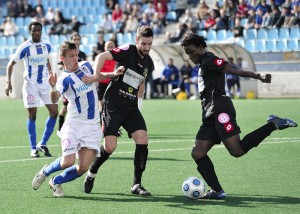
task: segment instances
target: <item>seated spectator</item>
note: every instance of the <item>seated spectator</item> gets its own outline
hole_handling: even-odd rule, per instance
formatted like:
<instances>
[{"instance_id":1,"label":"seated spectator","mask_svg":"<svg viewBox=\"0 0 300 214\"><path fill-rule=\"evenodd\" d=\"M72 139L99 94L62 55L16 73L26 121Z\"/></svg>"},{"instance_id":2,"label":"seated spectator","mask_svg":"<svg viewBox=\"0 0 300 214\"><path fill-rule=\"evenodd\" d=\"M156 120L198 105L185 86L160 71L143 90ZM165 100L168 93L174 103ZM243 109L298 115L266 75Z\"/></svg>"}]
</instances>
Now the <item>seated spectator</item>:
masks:
<instances>
[{"instance_id":1,"label":"seated spectator","mask_svg":"<svg viewBox=\"0 0 300 214\"><path fill-rule=\"evenodd\" d=\"M256 12L256 19L255 23L254 28L258 30L259 28L260 30L263 20L263 10L260 8L258 8Z\"/></svg>"},{"instance_id":2,"label":"seated spectator","mask_svg":"<svg viewBox=\"0 0 300 214\"><path fill-rule=\"evenodd\" d=\"M67 32L65 33L69 34L74 33L79 33L80 26L84 25L86 24L81 22L76 18L78 17L74 15L71 17L71 21L72 22L68 23L67 28Z\"/></svg>"},{"instance_id":3,"label":"seated spectator","mask_svg":"<svg viewBox=\"0 0 300 214\"><path fill-rule=\"evenodd\" d=\"M38 6L36 8L36 12L33 18L32 17L32 21L36 21L41 23L43 25L47 24L46 23L45 15L43 10L42 7Z\"/></svg>"},{"instance_id":4,"label":"seated spectator","mask_svg":"<svg viewBox=\"0 0 300 214\"><path fill-rule=\"evenodd\" d=\"M116 4L118 4L118 0L106 0L106 6L107 14L112 14L112 12L114 9Z\"/></svg>"},{"instance_id":5,"label":"seated spectator","mask_svg":"<svg viewBox=\"0 0 300 214\"><path fill-rule=\"evenodd\" d=\"M175 2L176 8L175 10L176 14L176 22L178 22L178 21L185 12L186 8L188 8L188 4L187 1L181 0L176 0L176 4Z\"/></svg>"},{"instance_id":6,"label":"seated spectator","mask_svg":"<svg viewBox=\"0 0 300 214\"><path fill-rule=\"evenodd\" d=\"M286 27L288 27L289 20L291 16L290 9L290 8L288 4L284 4L283 6L282 4L282 9L281 14L274 26L277 28Z\"/></svg>"},{"instance_id":7,"label":"seated spectator","mask_svg":"<svg viewBox=\"0 0 300 214\"><path fill-rule=\"evenodd\" d=\"M21 17L30 17L35 15L35 12L31 4L30 3L29 5L27 0L17 0L16 9L16 16Z\"/></svg>"},{"instance_id":8,"label":"seated spectator","mask_svg":"<svg viewBox=\"0 0 300 214\"><path fill-rule=\"evenodd\" d=\"M219 11L214 9L212 10L211 10L210 14L206 20L204 22L204 29L206 30L213 29L213 28L217 21L217 19L219 15Z\"/></svg>"},{"instance_id":9,"label":"seated spectator","mask_svg":"<svg viewBox=\"0 0 300 214\"><path fill-rule=\"evenodd\" d=\"M193 14L192 10L189 8L185 10L185 14L184 15L180 20L180 21L182 24L186 24L188 26L188 30L191 31L195 33L198 29L198 24L197 19Z\"/></svg>"},{"instance_id":10,"label":"seated spectator","mask_svg":"<svg viewBox=\"0 0 300 214\"><path fill-rule=\"evenodd\" d=\"M238 17L242 19L243 18L247 18L248 16L248 8L246 0L239 0L239 3L237 7L236 17Z\"/></svg>"},{"instance_id":11,"label":"seated spectator","mask_svg":"<svg viewBox=\"0 0 300 214\"><path fill-rule=\"evenodd\" d=\"M270 17L271 15L270 26L273 27L275 25L279 18L281 14L279 10L278 6L274 6L273 5L272 10Z\"/></svg>"},{"instance_id":12,"label":"seated spectator","mask_svg":"<svg viewBox=\"0 0 300 214\"><path fill-rule=\"evenodd\" d=\"M18 32L18 28L14 22L11 18L12 17L7 16L3 24L3 35L6 36L15 36Z\"/></svg>"},{"instance_id":13,"label":"seated spectator","mask_svg":"<svg viewBox=\"0 0 300 214\"><path fill-rule=\"evenodd\" d=\"M131 15L130 16L129 14L128 19L126 23L125 30L126 33L135 33L137 28L139 27L139 23L136 17L135 17Z\"/></svg>"},{"instance_id":14,"label":"seated spectator","mask_svg":"<svg viewBox=\"0 0 300 214\"><path fill-rule=\"evenodd\" d=\"M119 4L115 4L114 10L112 12L112 18L111 18L113 23L117 23L121 18L122 20L123 12L121 9Z\"/></svg>"},{"instance_id":15,"label":"seated spectator","mask_svg":"<svg viewBox=\"0 0 300 214\"><path fill-rule=\"evenodd\" d=\"M166 22L165 18L167 14L168 10L168 8L163 5L162 2L157 2L157 5L155 7L156 12L152 15L152 20L153 18L153 17L157 12L157 16L160 21L164 27L166 26Z\"/></svg>"},{"instance_id":16,"label":"seated spectator","mask_svg":"<svg viewBox=\"0 0 300 214\"><path fill-rule=\"evenodd\" d=\"M162 33L164 29L164 26L161 19L159 18L159 14L156 12L153 17L150 23L151 28L152 27L154 35L156 36Z\"/></svg>"},{"instance_id":17,"label":"seated spectator","mask_svg":"<svg viewBox=\"0 0 300 214\"><path fill-rule=\"evenodd\" d=\"M186 24L177 23L176 28L176 29L175 33L166 32L166 41L164 42L165 44L170 43L174 43L179 42L187 31L188 28Z\"/></svg>"},{"instance_id":18,"label":"seated spectator","mask_svg":"<svg viewBox=\"0 0 300 214\"><path fill-rule=\"evenodd\" d=\"M45 25L48 25L53 24L54 20L54 11L52 7L48 7L47 13L45 15Z\"/></svg>"},{"instance_id":19,"label":"seated spectator","mask_svg":"<svg viewBox=\"0 0 300 214\"><path fill-rule=\"evenodd\" d=\"M180 89L181 91L185 91L188 97L190 96L190 89L188 81L191 77L192 72L193 68L191 65L189 60L187 59L184 60L184 65L181 67L180 72Z\"/></svg>"},{"instance_id":20,"label":"seated spectator","mask_svg":"<svg viewBox=\"0 0 300 214\"><path fill-rule=\"evenodd\" d=\"M50 28L48 34L51 35L60 35L65 33L66 31L65 20L60 10L58 9L55 10L54 19L52 20L54 20L53 24Z\"/></svg>"},{"instance_id":21,"label":"seated spectator","mask_svg":"<svg viewBox=\"0 0 300 214\"><path fill-rule=\"evenodd\" d=\"M7 16L12 17L16 17L16 7L15 3L11 0L9 0L8 2L7 0L6 8L7 12Z\"/></svg>"},{"instance_id":22,"label":"seated spectator","mask_svg":"<svg viewBox=\"0 0 300 214\"><path fill-rule=\"evenodd\" d=\"M145 25L150 26L150 18L149 18L147 13L143 13L142 16L142 18L139 22L139 26L141 26Z\"/></svg>"},{"instance_id":23,"label":"seated spectator","mask_svg":"<svg viewBox=\"0 0 300 214\"><path fill-rule=\"evenodd\" d=\"M103 33L101 34L109 33L113 32L113 27L114 27L112 19L109 18L108 14L105 14L105 12L102 16L102 18L103 16L102 21L99 27L99 31L96 33Z\"/></svg>"},{"instance_id":24,"label":"seated spectator","mask_svg":"<svg viewBox=\"0 0 300 214\"><path fill-rule=\"evenodd\" d=\"M242 38L243 40L243 32L244 28L241 24L241 21L239 17L236 17L235 20L235 24L232 30L232 31L234 35L234 42L237 42L241 40Z\"/></svg>"},{"instance_id":25,"label":"seated spectator","mask_svg":"<svg viewBox=\"0 0 300 214\"><path fill-rule=\"evenodd\" d=\"M128 19L128 15L127 13L123 13L123 15L122 19L117 22L116 25L116 32L119 33L124 33L126 26L127 21Z\"/></svg>"},{"instance_id":26,"label":"seated spectator","mask_svg":"<svg viewBox=\"0 0 300 214\"><path fill-rule=\"evenodd\" d=\"M261 9L263 17L267 12L271 12L271 6L266 3L266 0L261 0L261 2L257 5L256 10L257 11L259 9Z\"/></svg>"},{"instance_id":27,"label":"seated spectator","mask_svg":"<svg viewBox=\"0 0 300 214\"><path fill-rule=\"evenodd\" d=\"M254 28L256 21L256 13L254 8L250 8L248 12L248 16L247 21L245 25L245 28L248 29Z\"/></svg>"},{"instance_id":28,"label":"seated spectator","mask_svg":"<svg viewBox=\"0 0 300 214\"><path fill-rule=\"evenodd\" d=\"M295 2L297 3L292 4L291 16L289 21L287 25L290 27L299 27L300 25L300 2Z\"/></svg>"},{"instance_id":29,"label":"seated spectator","mask_svg":"<svg viewBox=\"0 0 300 214\"><path fill-rule=\"evenodd\" d=\"M213 29L218 30L223 30L221 29L228 30L229 26L229 17L226 15L225 10L221 9L219 11L220 16L216 18L216 23L213 28Z\"/></svg>"},{"instance_id":30,"label":"seated spectator","mask_svg":"<svg viewBox=\"0 0 300 214\"><path fill-rule=\"evenodd\" d=\"M160 85L161 87L161 92L160 97L164 97L165 95L165 86L169 85L168 84L172 85L172 89L174 89L178 88L180 82L179 77L179 72L178 68L174 65L174 62L172 58L170 58L168 63L165 67L162 72L162 76L158 79L154 80L154 87L155 93L159 93L158 92L157 86Z\"/></svg>"},{"instance_id":31,"label":"seated spectator","mask_svg":"<svg viewBox=\"0 0 300 214\"><path fill-rule=\"evenodd\" d=\"M104 52L105 43L103 34L99 34L98 36L98 40L96 46L93 47L93 60L95 60L96 56L101 53Z\"/></svg>"},{"instance_id":32,"label":"seated spectator","mask_svg":"<svg viewBox=\"0 0 300 214\"><path fill-rule=\"evenodd\" d=\"M145 10L144 9L144 13L146 13L148 17L152 17L153 15L156 11L153 3L151 1L147 3L147 6Z\"/></svg>"},{"instance_id":33,"label":"seated spectator","mask_svg":"<svg viewBox=\"0 0 300 214\"><path fill-rule=\"evenodd\" d=\"M205 0L200 0L200 3L197 9L197 10L196 16L201 23L202 19L204 21L209 15L209 7L206 3Z\"/></svg>"}]
</instances>

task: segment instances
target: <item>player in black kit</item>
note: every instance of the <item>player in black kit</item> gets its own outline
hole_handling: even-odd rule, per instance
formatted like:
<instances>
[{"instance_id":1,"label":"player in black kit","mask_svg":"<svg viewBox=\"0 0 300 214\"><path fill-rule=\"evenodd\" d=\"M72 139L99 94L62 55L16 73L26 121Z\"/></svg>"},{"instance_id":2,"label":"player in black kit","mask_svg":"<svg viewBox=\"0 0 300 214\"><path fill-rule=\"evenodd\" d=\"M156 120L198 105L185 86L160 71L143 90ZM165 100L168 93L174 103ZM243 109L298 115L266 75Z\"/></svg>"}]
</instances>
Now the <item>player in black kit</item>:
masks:
<instances>
[{"instance_id":1,"label":"player in black kit","mask_svg":"<svg viewBox=\"0 0 300 214\"><path fill-rule=\"evenodd\" d=\"M101 147L101 152L100 157L95 158L91 165L84 182L84 191L89 194L93 187L95 177L99 168L109 157L113 153L117 146L117 141L118 131L121 126L128 132L128 136L134 140L136 145L134 160L134 175L133 184L131 190L132 194L147 196L152 194L144 188L141 183L142 175L145 169L148 155L148 138L146 125L143 117L140 111L145 88L145 80L148 74L154 70L154 65L149 53L152 46L153 36L153 30L148 26L142 26L137 29L135 45L126 44L109 51L100 54L96 57L95 66L95 71L101 71L103 65L106 60L114 60L118 62L120 66L124 66L125 70L123 76L116 77L111 80L104 95L103 116L103 125L104 143ZM85 83L90 83L98 80L100 74L95 72L95 75L91 77L85 77Z\"/></svg>"},{"instance_id":2,"label":"player in black kit","mask_svg":"<svg viewBox=\"0 0 300 214\"><path fill-rule=\"evenodd\" d=\"M197 133L194 146L192 150L192 156L197 165L197 169L210 188L205 195L203 199L224 199L226 195L221 186L216 175L213 164L207 154L214 144L219 144L221 140L231 155L235 157L241 157L251 149L258 146L261 142L275 130L279 130L291 127L296 127L298 123L286 118L280 118L270 114L266 124L259 128L248 134L241 140L239 135L241 131L236 121L236 112L230 97L226 97L225 86L225 74L232 74L244 77L248 77L260 80L264 83L271 83L271 74L263 75L255 72L242 70L241 68L216 56L213 53L205 51L207 46L204 37L194 34L187 34L180 44L192 62L199 65L198 80L198 89L200 94L202 105L202 124Z\"/></svg>"}]
</instances>

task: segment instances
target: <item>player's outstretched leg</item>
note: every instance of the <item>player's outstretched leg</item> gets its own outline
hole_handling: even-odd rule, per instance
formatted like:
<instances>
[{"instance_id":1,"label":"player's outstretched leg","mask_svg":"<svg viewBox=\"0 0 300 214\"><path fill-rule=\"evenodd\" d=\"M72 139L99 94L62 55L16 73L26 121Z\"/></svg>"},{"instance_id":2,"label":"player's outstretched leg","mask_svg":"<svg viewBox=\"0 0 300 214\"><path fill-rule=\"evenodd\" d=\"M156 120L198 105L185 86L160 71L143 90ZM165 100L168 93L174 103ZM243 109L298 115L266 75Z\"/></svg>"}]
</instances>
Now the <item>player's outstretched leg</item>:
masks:
<instances>
[{"instance_id":1,"label":"player's outstretched leg","mask_svg":"<svg viewBox=\"0 0 300 214\"><path fill-rule=\"evenodd\" d=\"M44 170L47 166L46 164L35 176L32 182L32 186L34 190L37 190L46 179L48 177L44 174Z\"/></svg>"},{"instance_id":2,"label":"player's outstretched leg","mask_svg":"<svg viewBox=\"0 0 300 214\"><path fill-rule=\"evenodd\" d=\"M267 120L268 123L274 123L277 129L281 130L284 129L291 127L297 127L297 123L294 121L290 119L286 118L281 118L275 115L270 115Z\"/></svg>"},{"instance_id":3,"label":"player's outstretched leg","mask_svg":"<svg viewBox=\"0 0 300 214\"><path fill-rule=\"evenodd\" d=\"M53 179L54 181L54 177L49 180L49 185L50 187L53 191L53 196L56 197L63 197L64 195L64 193L60 184L54 184Z\"/></svg>"},{"instance_id":4,"label":"player's outstretched leg","mask_svg":"<svg viewBox=\"0 0 300 214\"><path fill-rule=\"evenodd\" d=\"M204 196L203 199L218 200L220 200L225 199L226 195L226 193L222 190L218 192L217 192L213 190L208 190Z\"/></svg>"}]
</instances>

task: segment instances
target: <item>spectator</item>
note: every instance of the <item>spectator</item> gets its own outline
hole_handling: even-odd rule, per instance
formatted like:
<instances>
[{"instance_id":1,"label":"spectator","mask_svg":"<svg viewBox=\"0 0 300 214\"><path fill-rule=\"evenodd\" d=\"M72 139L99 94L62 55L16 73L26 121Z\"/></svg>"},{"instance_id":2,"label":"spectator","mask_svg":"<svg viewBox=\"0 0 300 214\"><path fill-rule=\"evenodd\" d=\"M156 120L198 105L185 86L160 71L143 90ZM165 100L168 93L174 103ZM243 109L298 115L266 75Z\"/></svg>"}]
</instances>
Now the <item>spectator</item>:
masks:
<instances>
[{"instance_id":1,"label":"spectator","mask_svg":"<svg viewBox=\"0 0 300 214\"><path fill-rule=\"evenodd\" d=\"M275 25L279 18L281 14L280 13L278 6L273 6L272 9L270 24L272 28L274 25Z\"/></svg>"},{"instance_id":2,"label":"spectator","mask_svg":"<svg viewBox=\"0 0 300 214\"><path fill-rule=\"evenodd\" d=\"M114 10L112 12L112 21L113 23L117 23L121 18L122 20L123 12L120 7L119 4L115 4Z\"/></svg>"},{"instance_id":3,"label":"spectator","mask_svg":"<svg viewBox=\"0 0 300 214\"><path fill-rule=\"evenodd\" d=\"M16 25L12 19L10 18L12 17L7 16L4 22L3 29L3 35L6 36L14 36L18 33L18 29Z\"/></svg>"},{"instance_id":4,"label":"spectator","mask_svg":"<svg viewBox=\"0 0 300 214\"><path fill-rule=\"evenodd\" d=\"M147 14L148 13L143 13L142 16L142 18L139 22L139 26L144 26L142 25L150 26L150 20Z\"/></svg>"},{"instance_id":5,"label":"spectator","mask_svg":"<svg viewBox=\"0 0 300 214\"><path fill-rule=\"evenodd\" d=\"M42 23L40 24L45 25L46 21L44 12L42 8L43 7L37 6L35 10L36 10L34 17L33 16L32 21L36 21Z\"/></svg>"},{"instance_id":6,"label":"spectator","mask_svg":"<svg viewBox=\"0 0 300 214\"><path fill-rule=\"evenodd\" d=\"M210 15L208 17L204 22L204 29L206 30L213 29L214 25L216 24L217 18L219 15L219 14L218 10L213 9L212 11L211 9Z\"/></svg>"},{"instance_id":7,"label":"spectator","mask_svg":"<svg viewBox=\"0 0 300 214\"><path fill-rule=\"evenodd\" d=\"M104 52L105 43L103 34L99 34L98 36L98 40L96 45L97 46L93 47L93 61L94 61L96 56L101 53Z\"/></svg>"},{"instance_id":8,"label":"spectator","mask_svg":"<svg viewBox=\"0 0 300 214\"><path fill-rule=\"evenodd\" d=\"M206 3L205 0L200 0L200 3L198 7L196 15L198 19L200 22L205 20L209 15L209 7Z\"/></svg>"},{"instance_id":9,"label":"spectator","mask_svg":"<svg viewBox=\"0 0 300 214\"><path fill-rule=\"evenodd\" d=\"M47 25L51 24L49 25L53 24L54 20L54 11L52 7L48 7L47 13L45 15L45 24Z\"/></svg>"},{"instance_id":10,"label":"spectator","mask_svg":"<svg viewBox=\"0 0 300 214\"><path fill-rule=\"evenodd\" d=\"M266 0L261 0L261 2L257 5L256 10L257 11L259 9L263 10L262 11L262 15L264 15L269 12L271 12L271 9L270 4L269 6L266 2Z\"/></svg>"},{"instance_id":11,"label":"spectator","mask_svg":"<svg viewBox=\"0 0 300 214\"><path fill-rule=\"evenodd\" d=\"M157 6L155 6L156 13L158 14L158 18L164 27L165 25L166 27L166 22L165 18L167 14L168 10L160 1L159 3L158 1ZM152 17L153 20L153 16L156 14L154 13Z\"/></svg>"},{"instance_id":12,"label":"spectator","mask_svg":"<svg viewBox=\"0 0 300 214\"><path fill-rule=\"evenodd\" d=\"M185 92L189 98L190 94L190 88L188 83L187 80L191 78L192 71L193 69L191 65L189 60L187 59L184 60L184 64L180 69L180 91L185 91Z\"/></svg>"},{"instance_id":13,"label":"spectator","mask_svg":"<svg viewBox=\"0 0 300 214\"><path fill-rule=\"evenodd\" d=\"M111 14L112 14L112 12L114 9L116 4L118 4L118 0L106 0L106 8L108 12L106 13Z\"/></svg>"},{"instance_id":14,"label":"spectator","mask_svg":"<svg viewBox=\"0 0 300 214\"><path fill-rule=\"evenodd\" d=\"M70 34L71 33L79 33L80 27L81 26L86 24L81 22L76 18L78 17L74 15L71 17L71 21L72 22L68 23L67 28L68 28L66 33Z\"/></svg>"},{"instance_id":15,"label":"spectator","mask_svg":"<svg viewBox=\"0 0 300 214\"><path fill-rule=\"evenodd\" d=\"M286 27L288 26L288 23L291 16L290 9L289 5L288 4L284 4L282 7L281 15L280 16L274 26L277 28Z\"/></svg>"},{"instance_id":16,"label":"spectator","mask_svg":"<svg viewBox=\"0 0 300 214\"><path fill-rule=\"evenodd\" d=\"M292 4L292 8L291 15L290 19L287 25L290 27L299 27L300 25L300 4L299 2L295 2L297 3Z\"/></svg>"},{"instance_id":17,"label":"spectator","mask_svg":"<svg viewBox=\"0 0 300 214\"><path fill-rule=\"evenodd\" d=\"M148 2L147 5L146 10L145 8L144 13L146 13L149 18L151 18L156 11L153 3L152 2Z\"/></svg>"},{"instance_id":18,"label":"spectator","mask_svg":"<svg viewBox=\"0 0 300 214\"><path fill-rule=\"evenodd\" d=\"M179 19L185 12L186 8L188 8L188 4L187 1L181 0L176 0L176 4L175 2L176 8L175 10L176 14L176 21L177 23Z\"/></svg>"},{"instance_id":19,"label":"spectator","mask_svg":"<svg viewBox=\"0 0 300 214\"><path fill-rule=\"evenodd\" d=\"M236 16L240 18L247 18L248 16L248 7L246 1L247 0L239 0L239 5L238 3L237 9Z\"/></svg>"},{"instance_id":20,"label":"spectator","mask_svg":"<svg viewBox=\"0 0 300 214\"><path fill-rule=\"evenodd\" d=\"M113 32L113 23L112 19L109 18L109 15L104 13L102 16L103 17L102 20L101 24L100 24L98 33L103 33L101 34L109 33Z\"/></svg>"},{"instance_id":21,"label":"spectator","mask_svg":"<svg viewBox=\"0 0 300 214\"><path fill-rule=\"evenodd\" d=\"M168 63L165 67L162 72L162 76L158 79L154 80L154 89L157 94L158 92L157 86L160 85L161 87L161 92L160 97L164 97L165 95L165 86L169 85L168 84L172 85L172 90L178 88L180 82L179 77L179 72L178 68L174 65L174 62L172 58L170 58Z\"/></svg>"},{"instance_id":22,"label":"spectator","mask_svg":"<svg viewBox=\"0 0 300 214\"><path fill-rule=\"evenodd\" d=\"M212 27L216 30L220 30L225 29L223 30L228 30L229 26L229 18L226 14L224 9L220 9L219 14L220 12L220 16L216 18L216 23L214 27Z\"/></svg>"},{"instance_id":23,"label":"spectator","mask_svg":"<svg viewBox=\"0 0 300 214\"><path fill-rule=\"evenodd\" d=\"M191 9L189 8L188 7L185 11L185 14L182 19L181 17L181 22L182 24L186 24L188 26L188 30L193 31L191 32L196 32L198 28L198 24L197 19L193 14Z\"/></svg>"},{"instance_id":24,"label":"spectator","mask_svg":"<svg viewBox=\"0 0 300 214\"><path fill-rule=\"evenodd\" d=\"M234 41L237 42L238 42L243 39L243 32L244 28L241 24L241 19L238 17L236 17L235 20L235 24L232 30L234 35Z\"/></svg>"},{"instance_id":25,"label":"spectator","mask_svg":"<svg viewBox=\"0 0 300 214\"><path fill-rule=\"evenodd\" d=\"M240 82L239 77L238 75L228 74L227 72L226 76L227 90L228 88L227 94L226 92L227 96L228 96L232 98L239 98L240 96ZM233 58L229 56L228 61L234 64ZM239 58L240 62L241 62L241 57L240 60Z\"/></svg>"},{"instance_id":26,"label":"spectator","mask_svg":"<svg viewBox=\"0 0 300 214\"><path fill-rule=\"evenodd\" d=\"M165 45L167 43L175 43L180 41L180 40L184 35L187 31L188 28L186 24L177 23L176 28L176 30L174 34L169 32L165 32L167 33L165 34L167 38L165 42L164 41Z\"/></svg>"},{"instance_id":27,"label":"spectator","mask_svg":"<svg viewBox=\"0 0 300 214\"><path fill-rule=\"evenodd\" d=\"M10 0L8 0L6 5L8 6L6 6L7 10L7 16L14 17L16 17L16 6L14 2Z\"/></svg>"},{"instance_id":28,"label":"spectator","mask_svg":"<svg viewBox=\"0 0 300 214\"><path fill-rule=\"evenodd\" d=\"M256 21L256 13L254 8L250 8L248 12L248 16L247 21L244 27L247 29L249 29L254 28Z\"/></svg>"},{"instance_id":29,"label":"spectator","mask_svg":"<svg viewBox=\"0 0 300 214\"><path fill-rule=\"evenodd\" d=\"M117 37L117 33L115 32L114 32L111 34L111 38L109 40L113 42L116 46L117 48L119 45Z\"/></svg>"},{"instance_id":30,"label":"spectator","mask_svg":"<svg viewBox=\"0 0 300 214\"><path fill-rule=\"evenodd\" d=\"M150 23L151 28L152 27L154 35L156 36L162 33L164 29L164 26L161 19L159 18L159 14L156 12L153 17Z\"/></svg>"},{"instance_id":31,"label":"spectator","mask_svg":"<svg viewBox=\"0 0 300 214\"><path fill-rule=\"evenodd\" d=\"M131 15L129 15L127 20L126 23L125 32L128 33L135 33L137 28L139 27L139 23L136 17Z\"/></svg>"},{"instance_id":32,"label":"spectator","mask_svg":"<svg viewBox=\"0 0 300 214\"><path fill-rule=\"evenodd\" d=\"M127 13L123 13L123 15L122 19L117 22L116 27L116 32L119 33L124 33L126 26L127 21L128 19L128 15Z\"/></svg>"},{"instance_id":33,"label":"spectator","mask_svg":"<svg viewBox=\"0 0 300 214\"><path fill-rule=\"evenodd\" d=\"M66 28L64 24L65 20L60 10L56 8L54 16L54 20L53 24L50 28L48 34L51 35L60 35L64 33L65 31L66 33Z\"/></svg>"}]
</instances>

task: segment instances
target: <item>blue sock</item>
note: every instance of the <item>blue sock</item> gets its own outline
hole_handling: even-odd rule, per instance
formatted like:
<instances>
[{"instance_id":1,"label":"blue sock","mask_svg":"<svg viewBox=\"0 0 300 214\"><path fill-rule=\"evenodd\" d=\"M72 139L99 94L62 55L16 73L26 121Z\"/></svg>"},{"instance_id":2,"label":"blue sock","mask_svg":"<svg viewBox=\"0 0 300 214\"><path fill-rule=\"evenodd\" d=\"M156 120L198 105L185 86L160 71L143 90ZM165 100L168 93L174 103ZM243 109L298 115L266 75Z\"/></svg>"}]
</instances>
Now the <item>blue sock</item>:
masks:
<instances>
[{"instance_id":1,"label":"blue sock","mask_svg":"<svg viewBox=\"0 0 300 214\"><path fill-rule=\"evenodd\" d=\"M76 167L76 165L74 165L66 169L60 174L54 177L53 182L55 184L60 184L68 182L74 180L79 177L82 176L78 174Z\"/></svg>"},{"instance_id":2,"label":"blue sock","mask_svg":"<svg viewBox=\"0 0 300 214\"><path fill-rule=\"evenodd\" d=\"M59 158L54 161L48 166L44 169L44 173L47 177L48 176L53 173L57 171L63 170L62 169L62 168L60 164L60 162L61 158Z\"/></svg>"},{"instance_id":3,"label":"blue sock","mask_svg":"<svg viewBox=\"0 0 300 214\"><path fill-rule=\"evenodd\" d=\"M190 84L188 83L184 83L186 93L188 94L186 95L190 95L191 91L190 93Z\"/></svg>"},{"instance_id":4,"label":"blue sock","mask_svg":"<svg viewBox=\"0 0 300 214\"><path fill-rule=\"evenodd\" d=\"M55 126L56 120L56 118L54 118L48 117L47 122L46 120L46 125L42 139L41 143L39 144L42 145L46 145L46 144L50 137L53 132Z\"/></svg>"},{"instance_id":5,"label":"blue sock","mask_svg":"<svg viewBox=\"0 0 300 214\"><path fill-rule=\"evenodd\" d=\"M27 127L30 143L32 151L34 149L36 149L36 120L32 120L28 119L27 122Z\"/></svg>"}]
</instances>

